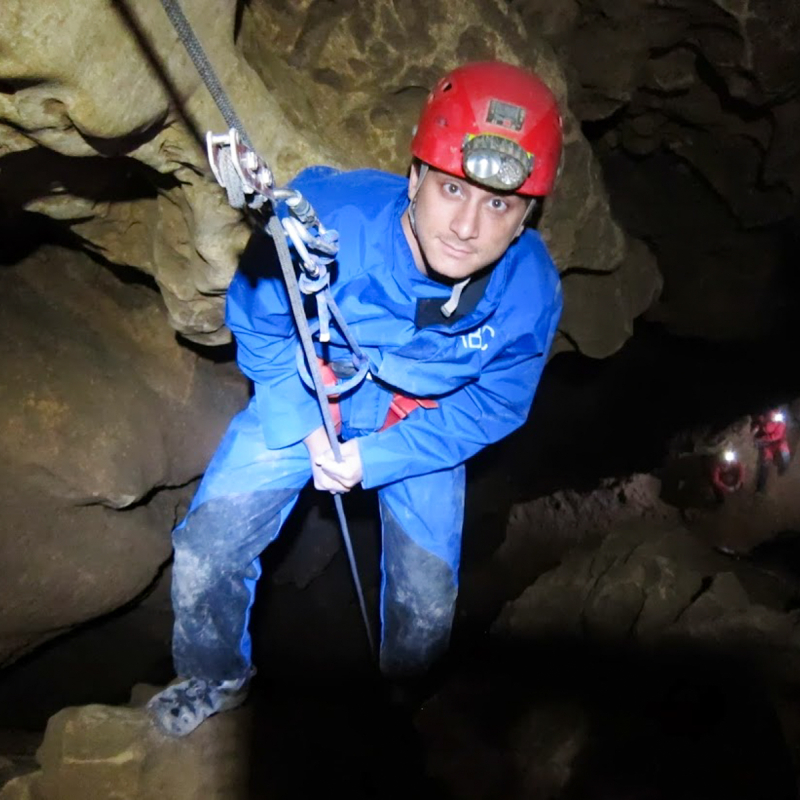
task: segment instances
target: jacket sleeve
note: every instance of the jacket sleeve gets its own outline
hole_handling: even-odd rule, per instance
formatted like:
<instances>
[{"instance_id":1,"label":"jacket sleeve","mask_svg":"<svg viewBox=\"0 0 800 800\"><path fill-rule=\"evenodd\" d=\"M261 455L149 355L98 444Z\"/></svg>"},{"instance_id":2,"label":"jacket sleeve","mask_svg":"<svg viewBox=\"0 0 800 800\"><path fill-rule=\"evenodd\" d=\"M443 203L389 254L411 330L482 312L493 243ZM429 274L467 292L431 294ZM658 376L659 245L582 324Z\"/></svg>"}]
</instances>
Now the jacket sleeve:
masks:
<instances>
[{"instance_id":1,"label":"jacket sleeve","mask_svg":"<svg viewBox=\"0 0 800 800\"><path fill-rule=\"evenodd\" d=\"M237 340L237 361L242 372L254 382L257 403L267 448L276 449L297 443L322 424L322 417L316 398L299 377L296 358L299 341L286 290L275 266L268 237L259 235L250 243L237 273L229 288L226 309L226 323ZM272 264L272 269L265 269L264 264Z\"/></svg>"},{"instance_id":2,"label":"jacket sleeve","mask_svg":"<svg viewBox=\"0 0 800 800\"><path fill-rule=\"evenodd\" d=\"M375 432L358 440L364 475L362 485L367 489L407 478L454 467L462 463L488 445L505 437L525 422L556 330L561 310L561 297L559 291L550 308L545 311L547 326L546 345L541 352L533 352L519 343L510 345L483 369L479 379L438 400L438 407L430 410L417 409L402 421L383 431Z\"/></svg>"}]
</instances>

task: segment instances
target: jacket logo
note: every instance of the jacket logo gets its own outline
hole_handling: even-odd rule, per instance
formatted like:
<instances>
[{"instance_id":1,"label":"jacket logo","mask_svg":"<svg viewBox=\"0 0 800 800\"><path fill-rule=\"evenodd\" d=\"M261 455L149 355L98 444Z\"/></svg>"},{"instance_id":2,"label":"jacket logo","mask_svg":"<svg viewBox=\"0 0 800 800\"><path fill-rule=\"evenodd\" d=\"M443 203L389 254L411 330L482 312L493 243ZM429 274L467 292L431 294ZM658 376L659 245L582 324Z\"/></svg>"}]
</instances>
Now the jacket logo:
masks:
<instances>
[{"instance_id":1,"label":"jacket logo","mask_svg":"<svg viewBox=\"0 0 800 800\"><path fill-rule=\"evenodd\" d=\"M489 325L484 325L483 327L468 334L462 334L461 339L463 344L466 348L484 351L488 349L489 345L486 339L490 339L495 337L495 330Z\"/></svg>"}]
</instances>

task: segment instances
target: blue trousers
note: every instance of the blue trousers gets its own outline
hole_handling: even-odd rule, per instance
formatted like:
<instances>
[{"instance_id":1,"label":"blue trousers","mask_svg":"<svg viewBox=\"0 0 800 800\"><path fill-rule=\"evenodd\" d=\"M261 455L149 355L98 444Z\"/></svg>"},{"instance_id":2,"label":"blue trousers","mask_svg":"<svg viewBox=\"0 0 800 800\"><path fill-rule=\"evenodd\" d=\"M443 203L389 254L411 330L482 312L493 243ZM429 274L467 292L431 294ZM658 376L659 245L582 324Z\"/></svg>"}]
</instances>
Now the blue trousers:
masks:
<instances>
[{"instance_id":1,"label":"blue trousers","mask_svg":"<svg viewBox=\"0 0 800 800\"><path fill-rule=\"evenodd\" d=\"M251 643L248 626L257 581L261 574L259 555L276 538L312 472L304 443L277 450L267 450L255 401L233 419L206 472L184 520L173 532L174 554L172 597L175 619L172 651L177 675L218 681L246 676L251 670ZM457 593L464 503L465 472L463 466L393 483L378 489L382 532L381 632L380 667L386 675L401 676L423 672L448 646Z\"/></svg>"}]
</instances>

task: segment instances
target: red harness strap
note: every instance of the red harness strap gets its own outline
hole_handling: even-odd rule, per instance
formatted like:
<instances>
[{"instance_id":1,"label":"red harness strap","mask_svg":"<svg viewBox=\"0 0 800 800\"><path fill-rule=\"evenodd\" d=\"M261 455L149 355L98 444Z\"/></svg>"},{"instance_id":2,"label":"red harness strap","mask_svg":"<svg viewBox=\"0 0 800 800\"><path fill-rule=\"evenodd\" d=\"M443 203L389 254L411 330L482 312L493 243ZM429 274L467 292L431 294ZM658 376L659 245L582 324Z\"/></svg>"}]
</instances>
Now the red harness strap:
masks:
<instances>
[{"instance_id":1,"label":"red harness strap","mask_svg":"<svg viewBox=\"0 0 800 800\"><path fill-rule=\"evenodd\" d=\"M436 400L412 397L395 391L392 397L388 413L383 425L379 430L383 431L405 418L413 411L418 408L430 409L438 407ZM330 410L336 433L340 434L342 425L341 412L338 402L338 395L329 395ZM318 357L318 361L324 385L331 386L337 383L338 378L329 364L322 359Z\"/></svg>"},{"instance_id":2,"label":"red harness strap","mask_svg":"<svg viewBox=\"0 0 800 800\"><path fill-rule=\"evenodd\" d=\"M332 421L337 435L340 434L342 425L341 410L338 403L338 395L329 395L328 398ZM336 384L338 379L330 365L321 358L317 357L318 362L324 386L332 386Z\"/></svg>"},{"instance_id":3,"label":"red harness strap","mask_svg":"<svg viewBox=\"0 0 800 800\"><path fill-rule=\"evenodd\" d=\"M382 431L404 419L413 411L419 407L426 409L430 409L438 407L438 403L434 400L409 396L396 392L392 396L389 410L383 425L379 430Z\"/></svg>"}]
</instances>

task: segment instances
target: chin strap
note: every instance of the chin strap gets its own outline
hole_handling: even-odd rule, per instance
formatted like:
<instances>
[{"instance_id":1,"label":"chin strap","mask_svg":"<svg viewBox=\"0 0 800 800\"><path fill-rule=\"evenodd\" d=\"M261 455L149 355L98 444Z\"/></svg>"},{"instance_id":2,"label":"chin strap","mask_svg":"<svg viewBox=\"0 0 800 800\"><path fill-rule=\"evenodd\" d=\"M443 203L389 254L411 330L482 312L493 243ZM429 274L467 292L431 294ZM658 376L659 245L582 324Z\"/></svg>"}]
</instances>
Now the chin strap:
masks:
<instances>
[{"instance_id":1,"label":"chin strap","mask_svg":"<svg viewBox=\"0 0 800 800\"><path fill-rule=\"evenodd\" d=\"M447 318L451 317L456 310L460 301L463 292L470 280L470 276L453 285L450 297L440 308L441 313Z\"/></svg>"},{"instance_id":2,"label":"chin strap","mask_svg":"<svg viewBox=\"0 0 800 800\"><path fill-rule=\"evenodd\" d=\"M440 308L441 313L448 318L455 312L460 301L461 296L470 279L468 277L453 286L450 297ZM424 179L428 173L429 166L427 164L420 162L418 168L418 179L414 195L410 202L408 212L410 226L414 235L418 239L415 210L416 210L416 198L420 187Z\"/></svg>"},{"instance_id":3,"label":"chin strap","mask_svg":"<svg viewBox=\"0 0 800 800\"><path fill-rule=\"evenodd\" d=\"M414 195L410 202L408 210L409 221L412 231L417 238L416 218L415 214L416 204L416 198L420 187L424 179L428 172L429 167L427 164L420 162L418 168L418 179Z\"/></svg>"}]
</instances>

